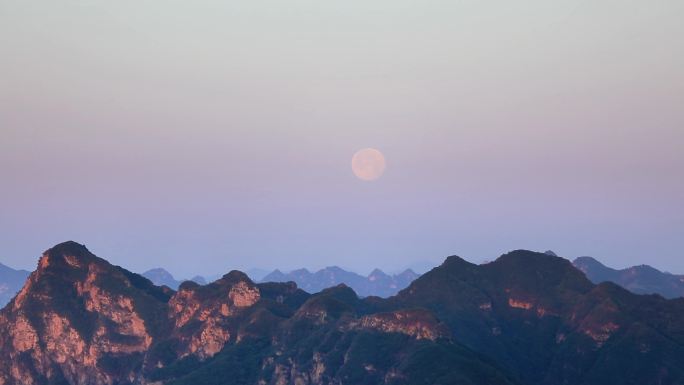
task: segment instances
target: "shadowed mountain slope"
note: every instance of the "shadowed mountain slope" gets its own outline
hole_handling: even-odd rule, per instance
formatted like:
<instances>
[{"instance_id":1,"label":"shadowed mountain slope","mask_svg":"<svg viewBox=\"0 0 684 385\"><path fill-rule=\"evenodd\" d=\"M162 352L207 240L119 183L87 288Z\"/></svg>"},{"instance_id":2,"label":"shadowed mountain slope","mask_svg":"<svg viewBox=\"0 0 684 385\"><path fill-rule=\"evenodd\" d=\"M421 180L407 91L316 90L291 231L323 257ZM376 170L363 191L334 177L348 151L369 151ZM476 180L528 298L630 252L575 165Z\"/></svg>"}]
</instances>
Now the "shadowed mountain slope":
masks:
<instances>
[{"instance_id":1,"label":"shadowed mountain slope","mask_svg":"<svg viewBox=\"0 0 684 385\"><path fill-rule=\"evenodd\" d=\"M532 384L684 384L684 368L677 362L684 362L684 300L666 300L660 297L635 295L612 283L593 284L567 260L545 254L519 250L507 254L488 264L474 265L458 257L450 257L440 266L425 274L383 306L392 308L423 307L428 309L449 326L455 339L472 349L493 358L497 363L517 374L522 382Z\"/></svg>"}]
</instances>

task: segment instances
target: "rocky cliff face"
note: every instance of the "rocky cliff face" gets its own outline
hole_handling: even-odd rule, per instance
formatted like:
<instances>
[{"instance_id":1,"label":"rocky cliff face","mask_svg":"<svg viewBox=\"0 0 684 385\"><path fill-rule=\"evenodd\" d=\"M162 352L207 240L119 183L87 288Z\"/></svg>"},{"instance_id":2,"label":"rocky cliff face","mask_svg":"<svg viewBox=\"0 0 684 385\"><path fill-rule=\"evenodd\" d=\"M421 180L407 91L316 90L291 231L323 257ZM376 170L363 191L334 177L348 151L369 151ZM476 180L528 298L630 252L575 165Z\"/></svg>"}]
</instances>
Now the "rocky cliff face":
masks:
<instances>
[{"instance_id":1,"label":"rocky cliff face","mask_svg":"<svg viewBox=\"0 0 684 385\"><path fill-rule=\"evenodd\" d=\"M358 322L351 322L352 326L380 331L386 333L402 333L417 339L427 339L433 341L442 338L447 339L451 336L448 327L439 321L431 312L420 309L413 309L411 310L401 310L385 313L378 313L362 317Z\"/></svg>"},{"instance_id":2,"label":"rocky cliff face","mask_svg":"<svg viewBox=\"0 0 684 385\"><path fill-rule=\"evenodd\" d=\"M169 300L169 316L174 322L172 336L179 341L179 352L181 357L193 354L202 359L208 358L219 352L231 338L236 339L237 331L234 324L230 322L234 316L240 313L242 309L250 307L260 300L260 291L244 273L233 271L214 283L206 286L201 286L193 282L187 282L181 286L178 292Z\"/></svg>"},{"instance_id":3,"label":"rocky cliff face","mask_svg":"<svg viewBox=\"0 0 684 385\"><path fill-rule=\"evenodd\" d=\"M115 267L91 254L83 247L74 243L65 243L47 251L40 259L37 270L31 274L25 286L2 313L5 322L0 323L3 347L10 346L14 349L2 349L0 356L0 384L32 384L65 382L72 384L113 384L123 379L130 382L140 382L140 374L137 369L159 329L153 313L163 310L168 294L122 269ZM122 359L132 364L113 371L109 366Z\"/></svg>"},{"instance_id":4,"label":"rocky cliff face","mask_svg":"<svg viewBox=\"0 0 684 385\"><path fill-rule=\"evenodd\" d=\"M203 360L219 352L232 336L230 325L225 321L259 300L259 290L246 276L238 272L232 272L214 284L203 287L190 282L176 293L153 285L147 280L96 257L84 247L69 241L46 251L24 287L0 316L0 343L3 347L0 357L0 384L26 384L59 383L99 385L123 383L145 383L144 372L146 366L162 366L162 360L150 362L153 345L165 341L173 341L174 347L172 354L179 357L194 355Z\"/></svg>"}]
</instances>

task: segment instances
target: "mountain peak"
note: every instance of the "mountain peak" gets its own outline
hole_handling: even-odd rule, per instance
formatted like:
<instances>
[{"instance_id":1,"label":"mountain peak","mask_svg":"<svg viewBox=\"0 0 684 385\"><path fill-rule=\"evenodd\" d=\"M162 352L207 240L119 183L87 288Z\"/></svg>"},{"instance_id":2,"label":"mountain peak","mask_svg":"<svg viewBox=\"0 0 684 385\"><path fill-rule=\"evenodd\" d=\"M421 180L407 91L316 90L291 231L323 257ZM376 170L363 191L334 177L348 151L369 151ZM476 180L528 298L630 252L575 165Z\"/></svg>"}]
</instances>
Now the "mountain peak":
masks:
<instances>
[{"instance_id":1,"label":"mountain peak","mask_svg":"<svg viewBox=\"0 0 684 385\"><path fill-rule=\"evenodd\" d=\"M419 275L413 269L409 268L406 269L397 275L417 275L415 276Z\"/></svg>"},{"instance_id":2,"label":"mountain peak","mask_svg":"<svg viewBox=\"0 0 684 385\"><path fill-rule=\"evenodd\" d=\"M86 246L73 241L65 241L67 242L60 243L45 251L39 261L38 267L38 271L44 270L52 266L62 266L67 265L72 268L85 268L90 262L100 261L106 264L109 264L107 262L98 258L87 249Z\"/></svg>"},{"instance_id":3,"label":"mountain peak","mask_svg":"<svg viewBox=\"0 0 684 385\"><path fill-rule=\"evenodd\" d=\"M453 255L446 258L444 262L440 266L436 267L446 270L453 270L468 269L477 266L456 255Z\"/></svg>"},{"instance_id":4,"label":"mountain peak","mask_svg":"<svg viewBox=\"0 0 684 385\"><path fill-rule=\"evenodd\" d=\"M171 273L170 273L166 270L162 268L153 268L142 273L143 276L152 275L157 275L160 277L167 279L174 279L174 278Z\"/></svg>"},{"instance_id":5,"label":"mountain peak","mask_svg":"<svg viewBox=\"0 0 684 385\"><path fill-rule=\"evenodd\" d=\"M330 296L346 302L352 303L357 301L358 297L355 291L350 287L343 283L325 289L316 295Z\"/></svg>"},{"instance_id":6,"label":"mountain peak","mask_svg":"<svg viewBox=\"0 0 684 385\"><path fill-rule=\"evenodd\" d=\"M57 256L70 256L80 258L89 258L95 256L89 251L85 245L78 243L74 241L67 241L58 244L49 249L44 252L44 255Z\"/></svg>"},{"instance_id":7,"label":"mountain peak","mask_svg":"<svg viewBox=\"0 0 684 385\"><path fill-rule=\"evenodd\" d=\"M253 284L252 280L244 273L237 270L233 270L226 274L219 280L217 282L223 283L234 284L240 282L246 282L250 284Z\"/></svg>"},{"instance_id":8,"label":"mountain peak","mask_svg":"<svg viewBox=\"0 0 684 385\"><path fill-rule=\"evenodd\" d=\"M376 279L380 277L386 278L385 277L389 278L389 275L388 275L383 271L378 268L376 268L369 274L368 278L371 279Z\"/></svg>"},{"instance_id":9,"label":"mountain peak","mask_svg":"<svg viewBox=\"0 0 684 385\"><path fill-rule=\"evenodd\" d=\"M381 270L376 268L367 276L363 276L359 274L345 270L337 266L329 266L312 273L305 269L294 270L284 275L280 270L275 270L263 278L260 282L296 282L299 288L310 293L316 293L320 292L324 289L342 283L346 284L362 297L374 296L387 297L394 295L400 290L408 286L419 275L409 269L397 275L389 275Z\"/></svg>"},{"instance_id":10,"label":"mountain peak","mask_svg":"<svg viewBox=\"0 0 684 385\"><path fill-rule=\"evenodd\" d=\"M588 290L591 285L590 281L567 260L561 257L556 257L543 253L526 250L514 250L500 257L490 265L503 274L502 278L510 279L512 277L517 277L518 282L535 282L543 287L547 285L555 285L561 282L564 282L581 292Z\"/></svg>"},{"instance_id":11,"label":"mountain peak","mask_svg":"<svg viewBox=\"0 0 684 385\"><path fill-rule=\"evenodd\" d=\"M532 267L538 270L545 270L549 269L554 270L575 270L570 261L558 256L553 256L549 254L532 251L529 250L519 249L504 254L495 260L494 264L523 268L526 269Z\"/></svg>"},{"instance_id":12,"label":"mountain peak","mask_svg":"<svg viewBox=\"0 0 684 385\"><path fill-rule=\"evenodd\" d=\"M578 264L589 265L589 264L602 267L607 267L594 258L589 256L584 256L576 258L573 262L573 263L577 265Z\"/></svg>"},{"instance_id":13,"label":"mountain peak","mask_svg":"<svg viewBox=\"0 0 684 385\"><path fill-rule=\"evenodd\" d=\"M328 266L321 270L325 272L338 273L345 273L347 272L338 266L334 265L332 266Z\"/></svg>"},{"instance_id":14,"label":"mountain peak","mask_svg":"<svg viewBox=\"0 0 684 385\"><path fill-rule=\"evenodd\" d=\"M166 270L162 268L153 268L142 273L142 275L151 281L158 286L166 286L172 289L176 290L179 286L180 282L175 279L171 273Z\"/></svg>"}]
</instances>

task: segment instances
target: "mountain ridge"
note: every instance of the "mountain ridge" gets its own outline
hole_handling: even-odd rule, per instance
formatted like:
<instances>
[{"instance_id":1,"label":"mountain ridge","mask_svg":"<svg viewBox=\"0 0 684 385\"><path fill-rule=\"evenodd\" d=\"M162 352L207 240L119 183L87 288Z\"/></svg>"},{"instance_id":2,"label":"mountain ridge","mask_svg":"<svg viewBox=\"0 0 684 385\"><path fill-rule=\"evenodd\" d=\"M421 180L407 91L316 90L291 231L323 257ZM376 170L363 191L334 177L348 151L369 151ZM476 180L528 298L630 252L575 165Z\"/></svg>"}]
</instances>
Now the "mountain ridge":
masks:
<instances>
[{"instance_id":1,"label":"mountain ridge","mask_svg":"<svg viewBox=\"0 0 684 385\"><path fill-rule=\"evenodd\" d=\"M566 259L524 250L512 251L487 264L477 265L453 255L391 298L360 297L349 286L340 284L310 295L292 282L254 283L244 272L232 271L206 286L187 280L177 290L157 286L144 277L108 263L75 242L65 242L46 251L19 294L0 313L0 385L87 385L141 384L198 385L239 384L298 385L362 384L415 385L458 384L487 385L634 384L647 385L684 383L684 329L684 299L667 300L657 295L636 295L612 283L594 284Z\"/></svg>"},{"instance_id":2,"label":"mountain ridge","mask_svg":"<svg viewBox=\"0 0 684 385\"><path fill-rule=\"evenodd\" d=\"M377 268L366 276L345 270L337 266L330 266L312 272L305 268L298 269L285 273L277 269L265 276L260 282L294 282L302 289L312 293L319 292L323 289L343 283L352 288L357 293L363 297L373 296L388 297L394 295L407 286L420 275L408 268L401 273L390 275Z\"/></svg>"},{"instance_id":3,"label":"mountain ridge","mask_svg":"<svg viewBox=\"0 0 684 385\"><path fill-rule=\"evenodd\" d=\"M636 294L658 294L669 299L684 297L684 275L678 275L664 272L645 264L633 266L622 269L616 269L608 267L592 257L585 256L577 258L573 261L573 265L586 274L589 279L596 284L607 281L612 282Z\"/></svg>"}]
</instances>

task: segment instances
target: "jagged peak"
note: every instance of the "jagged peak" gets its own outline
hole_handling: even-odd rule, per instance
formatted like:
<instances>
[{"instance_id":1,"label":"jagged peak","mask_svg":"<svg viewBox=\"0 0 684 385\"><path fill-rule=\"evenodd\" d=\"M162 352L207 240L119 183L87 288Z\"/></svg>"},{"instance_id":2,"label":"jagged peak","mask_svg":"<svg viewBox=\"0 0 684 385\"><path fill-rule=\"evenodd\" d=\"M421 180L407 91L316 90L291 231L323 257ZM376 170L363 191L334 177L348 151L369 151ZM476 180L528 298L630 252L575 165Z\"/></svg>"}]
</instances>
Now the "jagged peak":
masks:
<instances>
[{"instance_id":1,"label":"jagged peak","mask_svg":"<svg viewBox=\"0 0 684 385\"><path fill-rule=\"evenodd\" d=\"M105 260L94 255L85 246L72 241L68 241L57 245L45 251L39 262L38 268L31 274L22 288L13 300L11 308L13 312L27 312L35 317L46 309L56 308L74 324L84 325L84 307L98 308L102 303L98 301L105 296L111 295L120 300L124 307L132 307L134 302L159 304L168 301L172 292L155 286L147 278L111 264ZM85 318L95 316L91 313ZM93 331L88 329L88 333Z\"/></svg>"},{"instance_id":2,"label":"jagged peak","mask_svg":"<svg viewBox=\"0 0 684 385\"><path fill-rule=\"evenodd\" d=\"M388 277L390 276L383 271L378 268L376 268L367 276L370 277L379 276L384 277Z\"/></svg>"},{"instance_id":3,"label":"jagged peak","mask_svg":"<svg viewBox=\"0 0 684 385\"><path fill-rule=\"evenodd\" d=\"M66 264L73 268L83 268L92 262L100 262L108 265L110 264L106 261L97 257L88 250L85 245L72 241L67 241L56 245L45 251L39 261L38 266L38 271L43 270L52 265L61 265Z\"/></svg>"},{"instance_id":4,"label":"jagged peak","mask_svg":"<svg viewBox=\"0 0 684 385\"><path fill-rule=\"evenodd\" d=\"M414 269L408 268L398 274L397 275L397 276L408 275L420 275L413 270Z\"/></svg>"},{"instance_id":5,"label":"jagged peak","mask_svg":"<svg viewBox=\"0 0 684 385\"><path fill-rule=\"evenodd\" d=\"M466 266L470 267L475 266L475 265L467 261L461 257L456 255L452 255L452 256L447 257L440 267L449 267Z\"/></svg>"}]
</instances>

